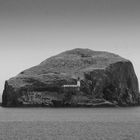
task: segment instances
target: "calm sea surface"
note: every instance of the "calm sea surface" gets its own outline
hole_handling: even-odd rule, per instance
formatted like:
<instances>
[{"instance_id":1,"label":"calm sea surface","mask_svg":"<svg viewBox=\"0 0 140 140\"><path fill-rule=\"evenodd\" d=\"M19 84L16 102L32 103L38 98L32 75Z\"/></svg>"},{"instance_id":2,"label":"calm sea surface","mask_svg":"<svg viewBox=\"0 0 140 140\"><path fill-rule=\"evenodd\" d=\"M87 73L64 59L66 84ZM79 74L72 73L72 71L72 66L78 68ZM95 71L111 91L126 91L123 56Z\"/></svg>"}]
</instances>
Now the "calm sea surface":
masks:
<instances>
[{"instance_id":1,"label":"calm sea surface","mask_svg":"<svg viewBox=\"0 0 140 140\"><path fill-rule=\"evenodd\" d=\"M129 108L0 108L0 140L140 140L140 107L131 107Z\"/></svg>"},{"instance_id":2,"label":"calm sea surface","mask_svg":"<svg viewBox=\"0 0 140 140\"><path fill-rule=\"evenodd\" d=\"M140 123L140 107L120 108L2 108L1 106L0 111L0 121L49 121L57 121L61 122L66 121L83 121L88 122L86 121L92 122L90 121L99 122L130 122L139 121Z\"/></svg>"}]
</instances>

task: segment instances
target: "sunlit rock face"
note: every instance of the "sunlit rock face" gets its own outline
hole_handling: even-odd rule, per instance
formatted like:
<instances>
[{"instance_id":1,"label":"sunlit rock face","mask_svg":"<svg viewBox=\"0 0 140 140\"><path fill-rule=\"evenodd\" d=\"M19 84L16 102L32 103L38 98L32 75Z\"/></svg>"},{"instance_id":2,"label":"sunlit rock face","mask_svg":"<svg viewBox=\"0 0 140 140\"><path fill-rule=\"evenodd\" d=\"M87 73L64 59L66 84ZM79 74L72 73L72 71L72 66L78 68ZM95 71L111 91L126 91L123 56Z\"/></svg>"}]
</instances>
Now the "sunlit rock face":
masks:
<instances>
[{"instance_id":1,"label":"sunlit rock face","mask_svg":"<svg viewBox=\"0 0 140 140\"><path fill-rule=\"evenodd\" d=\"M94 107L101 106L124 106L135 105L139 104L139 93L138 82L132 63L128 60L121 57L115 54L99 51L95 51L88 49L80 49L76 49L70 50L49 58L44 61L36 66L23 71L15 77L10 79L5 82L5 87L3 93L3 98L2 102L3 106L90 106ZM76 85L78 77L80 80L80 90L76 87L70 87L64 88L63 85Z\"/></svg>"}]
</instances>

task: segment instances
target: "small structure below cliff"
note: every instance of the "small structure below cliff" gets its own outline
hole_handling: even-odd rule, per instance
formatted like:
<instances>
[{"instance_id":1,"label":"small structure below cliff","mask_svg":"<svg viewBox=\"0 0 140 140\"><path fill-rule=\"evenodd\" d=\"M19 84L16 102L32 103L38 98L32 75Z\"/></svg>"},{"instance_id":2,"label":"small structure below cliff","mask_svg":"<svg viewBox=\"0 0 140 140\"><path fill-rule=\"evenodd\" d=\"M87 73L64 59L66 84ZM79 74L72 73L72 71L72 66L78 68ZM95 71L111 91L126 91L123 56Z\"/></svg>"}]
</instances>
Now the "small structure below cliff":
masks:
<instances>
[{"instance_id":1,"label":"small structure below cliff","mask_svg":"<svg viewBox=\"0 0 140 140\"><path fill-rule=\"evenodd\" d=\"M119 56L111 53L98 51L94 51L87 49L78 49L80 48L67 51L47 59L40 64L36 66L21 72L21 73L5 82L5 87L3 92L2 101L2 106L88 106L95 107L104 105L105 106L124 106L135 105L139 104L139 92L138 81L132 64L130 61ZM76 81L79 76L80 81Z\"/></svg>"},{"instance_id":2,"label":"small structure below cliff","mask_svg":"<svg viewBox=\"0 0 140 140\"><path fill-rule=\"evenodd\" d=\"M78 76L77 83L78 84L72 85L62 85L62 89L64 93L71 90L74 92L76 92L80 91L80 86L81 86L80 82L80 78Z\"/></svg>"}]
</instances>

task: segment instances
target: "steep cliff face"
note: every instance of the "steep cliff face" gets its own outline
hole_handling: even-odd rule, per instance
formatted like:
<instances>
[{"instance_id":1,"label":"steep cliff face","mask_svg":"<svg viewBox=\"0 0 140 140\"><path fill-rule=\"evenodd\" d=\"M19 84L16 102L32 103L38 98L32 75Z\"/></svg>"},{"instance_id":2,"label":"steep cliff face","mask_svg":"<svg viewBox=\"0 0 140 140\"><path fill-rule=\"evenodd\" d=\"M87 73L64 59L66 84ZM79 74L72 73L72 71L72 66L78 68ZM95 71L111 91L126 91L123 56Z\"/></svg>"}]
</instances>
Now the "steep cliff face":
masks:
<instances>
[{"instance_id":1,"label":"steep cliff face","mask_svg":"<svg viewBox=\"0 0 140 140\"><path fill-rule=\"evenodd\" d=\"M14 77L5 82L5 89L4 87L2 102L3 106L23 106L27 105L46 106L96 106L105 105L109 106L124 105L135 105L139 103L139 93L138 82L133 66L131 62L117 55L110 53L106 52L94 51L87 49L75 49L73 50L67 51L60 54L47 59L40 64L36 66L26 70ZM76 85L77 79L79 76L81 84L80 89L74 88L73 87L65 88L61 87L64 85Z\"/></svg>"}]
</instances>

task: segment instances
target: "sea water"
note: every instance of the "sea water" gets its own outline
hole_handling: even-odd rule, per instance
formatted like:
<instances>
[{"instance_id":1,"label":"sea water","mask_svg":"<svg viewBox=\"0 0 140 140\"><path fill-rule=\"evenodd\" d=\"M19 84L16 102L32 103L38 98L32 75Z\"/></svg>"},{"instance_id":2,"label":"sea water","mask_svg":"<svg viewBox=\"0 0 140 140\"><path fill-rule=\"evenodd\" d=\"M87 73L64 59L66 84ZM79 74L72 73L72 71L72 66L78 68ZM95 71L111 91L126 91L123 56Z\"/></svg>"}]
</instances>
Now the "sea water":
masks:
<instances>
[{"instance_id":1,"label":"sea water","mask_svg":"<svg viewBox=\"0 0 140 140\"><path fill-rule=\"evenodd\" d=\"M4 108L0 107L0 139L5 140L63 140L140 140L140 107L110 108Z\"/></svg>"},{"instance_id":2,"label":"sea water","mask_svg":"<svg viewBox=\"0 0 140 140\"><path fill-rule=\"evenodd\" d=\"M60 121L58 122L65 121L86 121L109 122L118 122L122 121L123 122L136 121L140 121L140 107L128 107L120 108L122 107L116 108L4 108L0 107L0 121Z\"/></svg>"}]
</instances>

